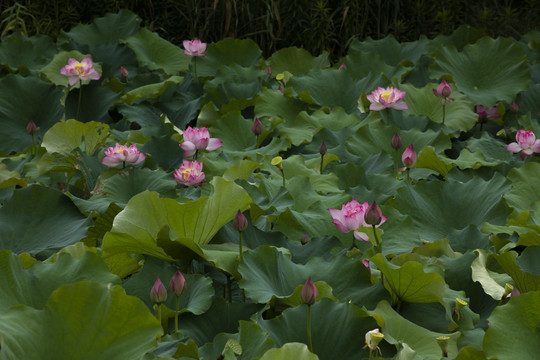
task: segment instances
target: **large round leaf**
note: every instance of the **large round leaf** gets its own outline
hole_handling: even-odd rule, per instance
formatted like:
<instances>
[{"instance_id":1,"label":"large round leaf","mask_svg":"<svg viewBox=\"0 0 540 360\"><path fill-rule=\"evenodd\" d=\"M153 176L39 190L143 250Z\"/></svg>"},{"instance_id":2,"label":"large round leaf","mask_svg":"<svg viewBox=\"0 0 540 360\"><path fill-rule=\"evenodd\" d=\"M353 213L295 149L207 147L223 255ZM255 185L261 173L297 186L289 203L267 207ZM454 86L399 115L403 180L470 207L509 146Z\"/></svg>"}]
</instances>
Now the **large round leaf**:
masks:
<instances>
[{"instance_id":1,"label":"large round leaf","mask_svg":"<svg viewBox=\"0 0 540 360\"><path fill-rule=\"evenodd\" d=\"M466 45L461 53L454 47L442 47L433 54L435 62L430 71L432 77L437 78L450 74L458 89L468 95L475 104L482 104L487 107L492 107L499 101L512 102L518 93L528 88L530 81L530 76L525 53L515 41L508 38L495 38L483 37L477 43Z\"/></svg>"},{"instance_id":2,"label":"large round leaf","mask_svg":"<svg viewBox=\"0 0 540 360\"><path fill-rule=\"evenodd\" d=\"M110 289L105 285L91 282L80 282L73 284L65 285L54 291L51 295L45 309L41 310L21 305L12 308L1 317L0 332L3 338L0 360L23 359L34 360L52 357L58 360L79 359L83 360L108 359L128 360L139 359L156 345L156 338L162 331L157 320L140 300L126 295L121 287L117 286Z\"/></svg>"},{"instance_id":3,"label":"large round leaf","mask_svg":"<svg viewBox=\"0 0 540 360\"><path fill-rule=\"evenodd\" d=\"M306 345L304 344L294 342L284 344L281 348L268 350L259 360L280 360L284 359L307 360L317 360L320 358L318 356L310 352Z\"/></svg>"},{"instance_id":4,"label":"large round leaf","mask_svg":"<svg viewBox=\"0 0 540 360\"><path fill-rule=\"evenodd\" d=\"M91 220L83 216L69 198L61 192L50 188L35 185L22 189L15 190L13 197L0 208L0 225L2 232L0 239L0 248L11 250L16 253L26 252L41 258L47 257L56 250L79 241L86 236Z\"/></svg>"},{"instance_id":5,"label":"large round leaf","mask_svg":"<svg viewBox=\"0 0 540 360\"><path fill-rule=\"evenodd\" d=\"M59 122L49 129L43 138L42 146L50 153L57 153L68 156L77 148L85 151L87 155L92 156L98 148L103 145L109 134L109 126L105 124L92 121L87 123L84 123L71 119L64 122Z\"/></svg>"},{"instance_id":6,"label":"large round leaf","mask_svg":"<svg viewBox=\"0 0 540 360\"><path fill-rule=\"evenodd\" d=\"M294 47L288 47L280 50L272 54L272 55L269 59L272 73L276 75L285 71L287 71L294 75L304 74L315 68L323 68L329 66L328 58L328 54L323 54L317 57L313 57L307 50Z\"/></svg>"},{"instance_id":7,"label":"large round leaf","mask_svg":"<svg viewBox=\"0 0 540 360\"><path fill-rule=\"evenodd\" d=\"M37 70L46 65L56 52L56 48L51 38L46 36L35 36L28 39L22 36L13 35L3 39L0 45L0 55L1 63L4 64L12 71Z\"/></svg>"},{"instance_id":8,"label":"large round leaf","mask_svg":"<svg viewBox=\"0 0 540 360\"><path fill-rule=\"evenodd\" d=\"M518 212L529 211L534 205L540 201L540 182L536 181L540 176L540 164L536 162L529 162L521 167L512 169L508 174L508 178L512 183L512 187L508 193L504 195L507 204Z\"/></svg>"},{"instance_id":9,"label":"large round leaf","mask_svg":"<svg viewBox=\"0 0 540 360\"><path fill-rule=\"evenodd\" d=\"M215 76L217 71L224 65L226 66L237 65L246 68L253 67L259 61L262 52L258 45L251 39L242 39L226 38L208 45L206 53L206 57L197 59L197 75L202 76ZM192 59L187 57L190 61Z\"/></svg>"}]
</instances>

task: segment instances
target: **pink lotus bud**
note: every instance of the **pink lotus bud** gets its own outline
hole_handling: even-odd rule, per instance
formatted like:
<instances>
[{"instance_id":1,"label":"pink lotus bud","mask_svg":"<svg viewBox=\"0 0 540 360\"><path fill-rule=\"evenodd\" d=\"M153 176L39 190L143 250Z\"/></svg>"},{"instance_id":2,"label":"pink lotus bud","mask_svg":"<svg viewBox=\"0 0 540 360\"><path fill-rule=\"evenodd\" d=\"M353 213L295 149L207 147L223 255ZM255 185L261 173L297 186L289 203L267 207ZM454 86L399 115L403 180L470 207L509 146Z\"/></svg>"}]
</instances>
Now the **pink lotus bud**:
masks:
<instances>
[{"instance_id":1,"label":"pink lotus bud","mask_svg":"<svg viewBox=\"0 0 540 360\"><path fill-rule=\"evenodd\" d=\"M165 302L167 298L167 291L160 279L158 277L155 282L150 292L150 298L152 302L156 304L160 304Z\"/></svg>"},{"instance_id":2,"label":"pink lotus bud","mask_svg":"<svg viewBox=\"0 0 540 360\"><path fill-rule=\"evenodd\" d=\"M345 63L343 63L339 66L338 70L348 69L347 68L347 67Z\"/></svg>"},{"instance_id":3,"label":"pink lotus bud","mask_svg":"<svg viewBox=\"0 0 540 360\"><path fill-rule=\"evenodd\" d=\"M374 226L376 226L380 224L382 220L382 213L379 207L376 203L377 202L373 202L369 207L366 212L364 216L364 220L366 224Z\"/></svg>"},{"instance_id":4,"label":"pink lotus bud","mask_svg":"<svg viewBox=\"0 0 540 360\"><path fill-rule=\"evenodd\" d=\"M397 132L396 132L394 136L392 137L391 142L391 146L396 150L400 149L402 145L402 141L401 138Z\"/></svg>"},{"instance_id":5,"label":"pink lotus bud","mask_svg":"<svg viewBox=\"0 0 540 360\"><path fill-rule=\"evenodd\" d=\"M236 230L240 231L244 231L247 227L248 225L247 219L239 209L233 220L233 226Z\"/></svg>"},{"instance_id":6,"label":"pink lotus bud","mask_svg":"<svg viewBox=\"0 0 540 360\"><path fill-rule=\"evenodd\" d=\"M187 286L185 279L181 272L178 269L171 279L169 285L169 290L177 297L178 297L186 290Z\"/></svg>"},{"instance_id":7,"label":"pink lotus bud","mask_svg":"<svg viewBox=\"0 0 540 360\"><path fill-rule=\"evenodd\" d=\"M302 245L306 245L310 240L309 233L306 232L302 237L301 239L301 243Z\"/></svg>"},{"instance_id":8,"label":"pink lotus bud","mask_svg":"<svg viewBox=\"0 0 540 360\"><path fill-rule=\"evenodd\" d=\"M30 120L26 128L28 134L32 135L36 132L37 128L36 124L31 120Z\"/></svg>"},{"instance_id":9,"label":"pink lotus bud","mask_svg":"<svg viewBox=\"0 0 540 360\"><path fill-rule=\"evenodd\" d=\"M416 163L416 159L417 159L416 153L413 148L413 146L411 143L403 153L402 157L402 161L405 166L405 167L410 168Z\"/></svg>"},{"instance_id":10,"label":"pink lotus bud","mask_svg":"<svg viewBox=\"0 0 540 360\"><path fill-rule=\"evenodd\" d=\"M436 89L433 89L434 96L435 95L441 97L448 98L451 94L452 90L450 85L445 81L447 80L443 80Z\"/></svg>"},{"instance_id":11,"label":"pink lotus bud","mask_svg":"<svg viewBox=\"0 0 540 360\"><path fill-rule=\"evenodd\" d=\"M263 124L262 123L259 119L260 118L256 118L252 126L252 132L257 136L258 136L263 132L264 128Z\"/></svg>"},{"instance_id":12,"label":"pink lotus bud","mask_svg":"<svg viewBox=\"0 0 540 360\"><path fill-rule=\"evenodd\" d=\"M122 66L120 66L120 75L123 77L127 77L129 73L127 69Z\"/></svg>"},{"instance_id":13,"label":"pink lotus bud","mask_svg":"<svg viewBox=\"0 0 540 360\"><path fill-rule=\"evenodd\" d=\"M310 277L306 282L303 287L301 291L301 298L304 303L308 305L310 305L314 304L318 295L318 293L317 288Z\"/></svg>"},{"instance_id":14,"label":"pink lotus bud","mask_svg":"<svg viewBox=\"0 0 540 360\"><path fill-rule=\"evenodd\" d=\"M319 152L322 156L323 155L327 153L327 145L324 143L326 142L322 142L319 148Z\"/></svg>"},{"instance_id":15,"label":"pink lotus bud","mask_svg":"<svg viewBox=\"0 0 540 360\"><path fill-rule=\"evenodd\" d=\"M514 102L513 101L510 105L510 111L515 113L518 112L519 108L517 104Z\"/></svg>"}]
</instances>

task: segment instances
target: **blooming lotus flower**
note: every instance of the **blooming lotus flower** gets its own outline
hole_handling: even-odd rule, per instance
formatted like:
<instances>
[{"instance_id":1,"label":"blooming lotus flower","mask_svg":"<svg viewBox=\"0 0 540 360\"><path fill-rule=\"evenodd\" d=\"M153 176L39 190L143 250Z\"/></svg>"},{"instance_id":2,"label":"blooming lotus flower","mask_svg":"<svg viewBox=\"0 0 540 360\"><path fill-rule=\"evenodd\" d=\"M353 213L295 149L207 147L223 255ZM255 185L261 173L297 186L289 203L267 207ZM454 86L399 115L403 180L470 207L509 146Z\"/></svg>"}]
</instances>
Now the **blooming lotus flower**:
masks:
<instances>
[{"instance_id":1,"label":"blooming lotus flower","mask_svg":"<svg viewBox=\"0 0 540 360\"><path fill-rule=\"evenodd\" d=\"M488 109L484 108L483 105L480 104L476 106L476 110L474 111L478 114L479 120L477 120L481 123L486 123L488 119L489 120L493 120L501 117L501 115L496 113L497 109L497 107L496 106Z\"/></svg>"},{"instance_id":2,"label":"blooming lotus flower","mask_svg":"<svg viewBox=\"0 0 540 360\"><path fill-rule=\"evenodd\" d=\"M138 151L136 144L132 144L131 146L121 145L117 143L115 147L110 147L106 150L104 152L106 156L102 160L102 164L111 167L115 167L120 164L123 163L123 164L128 163L135 165L140 163L146 158L145 154Z\"/></svg>"},{"instance_id":3,"label":"blooming lotus flower","mask_svg":"<svg viewBox=\"0 0 540 360\"><path fill-rule=\"evenodd\" d=\"M194 128L188 127L183 133L184 142L179 145L185 152L183 153L183 157L191 157L196 154L197 150L206 150L211 151L216 149L222 146L222 141L217 138L210 138L208 130L206 127L198 128Z\"/></svg>"},{"instance_id":4,"label":"blooming lotus flower","mask_svg":"<svg viewBox=\"0 0 540 360\"><path fill-rule=\"evenodd\" d=\"M187 286L186 281L182 273L178 270L176 272L171 279L169 283L169 290L177 297L178 297L186 290Z\"/></svg>"},{"instance_id":5,"label":"blooming lotus flower","mask_svg":"<svg viewBox=\"0 0 540 360\"><path fill-rule=\"evenodd\" d=\"M202 171L203 163L195 161L184 160L180 168L174 172L173 176L177 183L182 185L189 186L198 186L202 184L205 179L205 175Z\"/></svg>"},{"instance_id":6,"label":"blooming lotus flower","mask_svg":"<svg viewBox=\"0 0 540 360\"><path fill-rule=\"evenodd\" d=\"M150 298L152 302L156 304L160 304L165 302L167 298L167 291L165 287L161 281L158 276L150 292Z\"/></svg>"},{"instance_id":7,"label":"blooming lotus flower","mask_svg":"<svg viewBox=\"0 0 540 360\"><path fill-rule=\"evenodd\" d=\"M540 153L540 139L536 139L534 133L530 130L524 130L522 129L517 132L516 137L517 142L513 142L507 145L506 149L514 153L520 153L521 160L524 160L526 156L531 155L534 153Z\"/></svg>"},{"instance_id":8,"label":"blooming lotus flower","mask_svg":"<svg viewBox=\"0 0 540 360\"><path fill-rule=\"evenodd\" d=\"M402 157L402 161L406 168L411 168L416 162L417 157L412 144L407 147L407 149L403 152Z\"/></svg>"},{"instance_id":9,"label":"blooming lotus flower","mask_svg":"<svg viewBox=\"0 0 540 360\"><path fill-rule=\"evenodd\" d=\"M318 292L317 288L314 283L310 277L306 282L302 288L301 293L301 299L305 304L309 305L313 305L315 302L318 295Z\"/></svg>"},{"instance_id":10,"label":"blooming lotus flower","mask_svg":"<svg viewBox=\"0 0 540 360\"><path fill-rule=\"evenodd\" d=\"M442 80L442 81L437 88L438 89L433 89L433 92L435 96L441 97L449 101L454 101L454 99L448 97L450 96L452 91L451 86L445 81L447 80Z\"/></svg>"},{"instance_id":11,"label":"blooming lotus flower","mask_svg":"<svg viewBox=\"0 0 540 360\"><path fill-rule=\"evenodd\" d=\"M78 82L88 80L96 80L100 79L101 75L94 69L92 61L90 57L86 57L80 62L73 58L69 58L68 64L61 68L60 73L63 75L68 76L70 86L74 85Z\"/></svg>"},{"instance_id":12,"label":"blooming lotus flower","mask_svg":"<svg viewBox=\"0 0 540 360\"><path fill-rule=\"evenodd\" d=\"M398 89L390 86L386 88L379 87L375 90L369 95L367 95L367 99L371 102L369 109L373 111L378 111L382 110L386 108L392 108L400 110L408 109L408 105L402 100L406 93L406 91L401 91Z\"/></svg>"},{"instance_id":13,"label":"blooming lotus flower","mask_svg":"<svg viewBox=\"0 0 540 360\"><path fill-rule=\"evenodd\" d=\"M350 202L343 205L341 210L335 209L328 209L328 210L333 218L333 224L337 227L340 232L347 233L354 230L354 237L359 240L364 241L369 241L369 237L364 233L357 230L362 226L370 226L365 221L365 214L369 207L368 201L361 204L356 200L354 199ZM383 216L379 225L385 222L387 218Z\"/></svg>"},{"instance_id":14,"label":"blooming lotus flower","mask_svg":"<svg viewBox=\"0 0 540 360\"><path fill-rule=\"evenodd\" d=\"M186 56L190 56L203 57L207 55L203 52L205 52L207 47L207 44L200 41L200 40L196 39L194 40L185 40L183 41L184 53Z\"/></svg>"}]
</instances>

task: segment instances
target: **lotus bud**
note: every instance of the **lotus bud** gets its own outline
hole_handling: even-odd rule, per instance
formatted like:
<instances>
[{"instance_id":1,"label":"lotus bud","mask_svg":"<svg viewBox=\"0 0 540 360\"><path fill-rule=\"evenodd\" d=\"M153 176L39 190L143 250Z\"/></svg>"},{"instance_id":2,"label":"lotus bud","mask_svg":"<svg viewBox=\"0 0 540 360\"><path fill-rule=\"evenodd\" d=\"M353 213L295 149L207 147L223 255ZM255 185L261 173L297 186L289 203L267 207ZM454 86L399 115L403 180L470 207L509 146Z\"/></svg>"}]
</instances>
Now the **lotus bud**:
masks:
<instances>
[{"instance_id":1,"label":"lotus bud","mask_svg":"<svg viewBox=\"0 0 540 360\"><path fill-rule=\"evenodd\" d=\"M417 157L412 144L407 147L407 148L402 155L402 161L406 168L410 168L415 165Z\"/></svg>"},{"instance_id":2,"label":"lotus bud","mask_svg":"<svg viewBox=\"0 0 540 360\"><path fill-rule=\"evenodd\" d=\"M310 277L306 282L303 287L301 291L301 299L305 304L309 305L313 305L315 302L318 295L317 287L315 285Z\"/></svg>"},{"instance_id":3,"label":"lotus bud","mask_svg":"<svg viewBox=\"0 0 540 360\"><path fill-rule=\"evenodd\" d=\"M512 297L520 295L520 292L518 288L516 287L518 286L514 286L513 291L512 289L511 295Z\"/></svg>"},{"instance_id":4,"label":"lotus bud","mask_svg":"<svg viewBox=\"0 0 540 360\"><path fill-rule=\"evenodd\" d=\"M448 352L447 350L450 337L446 336L440 336L436 338L436 339L440 348L441 348L442 353L442 357L448 357Z\"/></svg>"},{"instance_id":5,"label":"lotus bud","mask_svg":"<svg viewBox=\"0 0 540 360\"><path fill-rule=\"evenodd\" d=\"M180 297L181 294L186 291L187 286L185 278L179 270L178 269L171 279L169 285L169 289L176 297Z\"/></svg>"},{"instance_id":6,"label":"lotus bud","mask_svg":"<svg viewBox=\"0 0 540 360\"><path fill-rule=\"evenodd\" d=\"M327 146L324 141L323 141L320 146L319 148L319 152L322 156L323 155L327 153Z\"/></svg>"},{"instance_id":7,"label":"lotus bud","mask_svg":"<svg viewBox=\"0 0 540 360\"><path fill-rule=\"evenodd\" d=\"M519 109L518 105L514 102L513 101L510 105L510 111L516 113L517 113Z\"/></svg>"},{"instance_id":8,"label":"lotus bud","mask_svg":"<svg viewBox=\"0 0 540 360\"><path fill-rule=\"evenodd\" d=\"M30 120L27 125L26 129L28 133L28 134L32 135L36 132L37 128L36 124L31 120Z\"/></svg>"},{"instance_id":9,"label":"lotus bud","mask_svg":"<svg viewBox=\"0 0 540 360\"><path fill-rule=\"evenodd\" d=\"M345 63L343 63L339 66L338 70L348 69L347 68L347 67Z\"/></svg>"},{"instance_id":10,"label":"lotus bud","mask_svg":"<svg viewBox=\"0 0 540 360\"><path fill-rule=\"evenodd\" d=\"M129 73L127 69L122 66L120 66L120 75L123 77L127 77Z\"/></svg>"},{"instance_id":11,"label":"lotus bud","mask_svg":"<svg viewBox=\"0 0 540 360\"><path fill-rule=\"evenodd\" d=\"M392 138L391 141L391 145L395 150L399 150L400 149L402 145L402 141L400 135L396 132Z\"/></svg>"},{"instance_id":12,"label":"lotus bud","mask_svg":"<svg viewBox=\"0 0 540 360\"><path fill-rule=\"evenodd\" d=\"M247 219L240 210L238 210L233 220L233 226L236 230L241 231L243 231L247 228L248 224Z\"/></svg>"},{"instance_id":13,"label":"lotus bud","mask_svg":"<svg viewBox=\"0 0 540 360\"><path fill-rule=\"evenodd\" d=\"M364 220L366 224L374 226L376 226L380 224L382 220L382 214L381 210L378 205L374 201L369 207L366 212L364 216Z\"/></svg>"},{"instance_id":14,"label":"lotus bud","mask_svg":"<svg viewBox=\"0 0 540 360\"><path fill-rule=\"evenodd\" d=\"M256 118L252 126L252 132L257 136L258 136L263 132L264 128L264 127L261 121L257 118Z\"/></svg>"},{"instance_id":15,"label":"lotus bud","mask_svg":"<svg viewBox=\"0 0 540 360\"><path fill-rule=\"evenodd\" d=\"M158 276L150 292L150 298L152 302L156 304L160 304L165 302L167 298L167 291L165 287L161 281Z\"/></svg>"},{"instance_id":16,"label":"lotus bud","mask_svg":"<svg viewBox=\"0 0 540 360\"><path fill-rule=\"evenodd\" d=\"M301 239L301 243L302 245L306 245L310 240L309 233L306 232L302 237Z\"/></svg>"}]
</instances>

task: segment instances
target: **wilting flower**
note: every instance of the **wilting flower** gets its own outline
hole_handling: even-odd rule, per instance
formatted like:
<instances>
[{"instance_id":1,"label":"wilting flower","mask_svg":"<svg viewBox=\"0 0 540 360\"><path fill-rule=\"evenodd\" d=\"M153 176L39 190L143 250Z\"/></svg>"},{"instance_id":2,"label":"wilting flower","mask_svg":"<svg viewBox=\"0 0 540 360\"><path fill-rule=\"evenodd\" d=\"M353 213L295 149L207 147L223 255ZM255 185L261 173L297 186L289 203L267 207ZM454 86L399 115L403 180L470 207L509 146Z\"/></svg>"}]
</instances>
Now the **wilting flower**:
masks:
<instances>
[{"instance_id":1,"label":"wilting flower","mask_svg":"<svg viewBox=\"0 0 540 360\"><path fill-rule=\"evenodd\" d=\"M369 331L365 334L365 340L366 344L363 348L367 347L370 349L370 353L375 352L373 351L381 353L380 349L379 349L378 345L383 338L384 338L384 334L380 333L379 329L377 327L376 329Z\"/></svg>"},{"instance_id":2,"label":"wilting flower","mask_svg":"<svg viewBox=\"0 0 540 360\"><path fill-rule=\"evenodd\" d=\"M479 119L478 121L481 123L486 123L488 119L489 120L493 120L501 117L501 115L496 113L497 109L497 107L496 106L488 109L484 108L483 105L478 104L480 105L476 105L476 110L475 110L478 115Z\"/></svg>"},{"instance_id":3,"label":"wilting flower","mask_svg":"<svg viewBox=\"0 0 540 360\"><path fill-rule=\"evenodd\" d=\"M132 144L131 146L121 145L117 143L115 147L110 147L106 150L104 152L106 156L102 160L102 164L111 167L115 167L120 164L123 163L123 164L128 163L135 165L141 163L146 157L146 155L138 150L136 144Z\"/></svg>"},{"instance_id":4,"label":"wilting flower","mask_svg":"<svg viewBox=\"0 0 540 360\"><path fill-rule=\"evenodd\" d=\"M300 296L303 303L310 305L314 304L318 295L318 291L317 288L310 277L306 282L302 288Z\"/></svg>"},{"instance_id":5,"label":"wilting flower","mask_svg":"<svg viewBox=\"0 0 540 360\"><path fill-rule=\"evenodd\" d=\"M165 302L167 298L167 291L165 287L161 281L158 276L150 292L150 298L152 302L156 304L160 304Z\"/></svg>"},{"instance_id":6,"label":"wilting flower","mask_svg":"<svg viewBox=\"0 0 540 360\"><path fill-rule=\"evenodd\" d=\"M244 231L247 228L248 224L247 219L239 209L233 220L233 226L236 230L240 231Z\"/></svg>"},{"instance_id":7,"label":"wilting flower","mask_svg":"<svg viewBox=\"0 0 540 360\"><path fill-rule=\"evenodd\" d=\"M169 290L177 297L178 297L186 290L187 286L186 281L182 273L178 270L176 272L171 279L169 283Z\"/></svg>"},{"instance_id":8,"label":"wilting flower","mask_svg":"<svg viewBox=\"0 0 540 360\"><path fill-rule=\"evenodd\" d=\"M197 150L206 150L211 151L216 149L222 146L222 141L217 138L210 138L208 130L206 127L198 128L193 128L189 127L183 131L183 137L184 141L182 144L178 145L184 150L183 157L190 157L196 154Z\"/></svg>"},{"instance_id":9,"label":"wilting flower","mask_svg":"<svg viewBox=\"0 0 540 360\"><path fill-rule=\"evenodd\" d=\"M445 81L447 80L442 80L442 81L437 88L438 89L433 89L433 92L435 96L441 97L449 101L454 101L454 99L448 97L450 96L452 91L451 86Z\"/></svg>"},{"instance_id":10,"label":"wilting flower","mask_svg":"<svg viewBox=\"0 0 540 360\"><path fill-rule=\"evenodd\" d=\"M68 64L61 68L60 73L63 75L68 76L70 86L76 85L75 84L80 81L91 80L96 80L100 79L101 75L94 69L92 61L90 57L86 57L80 62L73 58L69 58Z\"/></svg>"},{"instance_id":11,"label":"wilting flower","mask_svg":"<svg viewBox=\"0 0 540 360\"><path fill-rule=\"evenodd\" d=\"M373 111L378 111L382 110L386 108L392 108L400 110L408 109L408 105L402 100L407 92L405 91L401 91L398 89L390 86L386 88L379 87L375 90L369 95L367 95L367 99L371 102L369 109Z\"/></svg>"},{"instance_id":12,"label":"wilting flower","mask_svg":"<svg viewBox=\"0 0 540 360\"><path fill-rule=\"evenodd\" d=\"M522 129L517 132L516 137L517 142L513 142L507 145L506 149L514 153L520 153L521 160L524 160L526 156L531 155L534 153L540 153L540 139L536 139L535 134L530 130L524 130Z\"/></svg>"},{"instance_id":13,"label":"wilting flower","mask_svg":"<svg viewBox=\"0 0 540 360\"><path fill-rule=\"evenodd\" d=\"M32 135L36 132L37 128L37 127L34 121L32 120L31 119L27 125L26 129L28 133L28 134Z\"/></svg>"},{"instance_id":14,"label":"wilting flower","mask_svg":"<svg viewBox=\"0 0 540 360\"><path fill-rule=\"evenodd\" d=\"M202 42L198 39L194 39L196 40L185 40L183 41L184 53L186 56L190 56L203 57L207 55L204 52L206 51L207 44Z\"/></svg>"},{"instance_id":15,"label":"wilting flower","mask_svg":"<svg viewBox=\"0 0 540 360\"><path fill-rule=\"evenodd\" d=\"M412 144L411 143L403 153L402 156L402 161L406 168L411 168L416 162L417 157Z\"/></svg>"},{"instance_id":16,"label":"wilting flower","mask_svg":"<svg viewBox=\"0 0 540 360\"><path fill-rule=\"evenodd\" d=\"M252 132L257 136L258 136L263 132L264 128L263 124L262 123L259 119L260 118L256 118L252 126Z\"/></svg>"},{"instance_id":17,"label":"wilting flower","mask_svg":"<svg viewBox=\"0 0 540 360\"><path fill-rule=\"evenodd\" d=\"M189 186L198 186L202 184L205 180L205 175L202 171L203 163L195 161L184 160L180 168L175 170L173 176L177 183L182 185Z\"/></svg>"}]
</instances>

